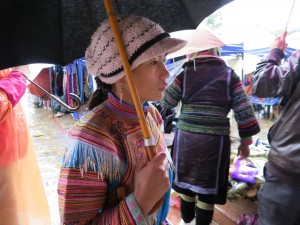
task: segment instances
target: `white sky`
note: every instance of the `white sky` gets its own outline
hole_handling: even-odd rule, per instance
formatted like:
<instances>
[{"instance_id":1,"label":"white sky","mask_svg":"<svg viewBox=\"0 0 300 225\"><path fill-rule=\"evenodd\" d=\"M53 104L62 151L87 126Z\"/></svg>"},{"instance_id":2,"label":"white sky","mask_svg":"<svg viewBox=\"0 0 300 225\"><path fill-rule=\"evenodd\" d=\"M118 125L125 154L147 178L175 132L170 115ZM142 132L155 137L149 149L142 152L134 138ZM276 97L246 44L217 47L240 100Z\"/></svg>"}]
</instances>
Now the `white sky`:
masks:
<instances>
[{"instance_id":1,"label":"white sky","mask_svg":"<svg viewBox=\"0 0 300 225\"><path fill-rule=\"evenodd\" d=\"M43 68L50 67L54 65L52 64L44 64L38 63L36 64L29 64L30 76L28 77L32 80L36 77Z\"/></svg>"},{"instance_id":2,"label":"white sky","mask_svg":"<svg viewBox=\"0 0 300 225\"><path fill-rule=\"evenodd\" d=\"M292 8L294 0L235 0L221 8L218 12L221 12L222 18L222 24L221 35L226 44L244 43L244 49L251 49L264 48L270 46L275 37L270 31L276 31L280 30L284 31L289 20L288 26L287 28L288 32L296 28L300 29L300 0L296 0L292 11ZM287 39L288 46L295 48L300 48L300 32L289 35L289 33ZM255 59L251 59L247 56L244 61L244 69L250 71L254 69L258 61ZM293 36L293 40L289 39Z\"/></svg>"},{"instance_id":3,"label":"white sky","mask_svg":"<svg viewBox=\"0 0 300 225\"><path fill-rule=\"evenodd\" d=\"M235 0L228 4L219 10L222 12L222 18L224 26L237 28L252 25L259 25L264 27L269 30L276 29L280 29L284 30L288 21L289 15L291 11L294 0ZM300 0L295 0L295 4L291 15L289 23L288 30L291 28L300 27Z\"/></svg>"},{"instance_id":4,"label":"white sky","mask_svg":"<svg viewBox=\"0 0 300 225\"><path fill-rule=\"evenodd\" d=\"M300 0L296 0L292 11L292 7L294 0L235 0L221 8L218 12L221 12L222 26L221 35L227 44L244 42L246 49L265 47L271 44L275 37L270 31L279 30L285 31L284 30L289 19L287 30L290 31L296 28L300 28ZM300 47L300 34L296 44L292 44L293 46ZM291 13L290 20L289 18L290 12Z\"/></svg>"}]
</instances>

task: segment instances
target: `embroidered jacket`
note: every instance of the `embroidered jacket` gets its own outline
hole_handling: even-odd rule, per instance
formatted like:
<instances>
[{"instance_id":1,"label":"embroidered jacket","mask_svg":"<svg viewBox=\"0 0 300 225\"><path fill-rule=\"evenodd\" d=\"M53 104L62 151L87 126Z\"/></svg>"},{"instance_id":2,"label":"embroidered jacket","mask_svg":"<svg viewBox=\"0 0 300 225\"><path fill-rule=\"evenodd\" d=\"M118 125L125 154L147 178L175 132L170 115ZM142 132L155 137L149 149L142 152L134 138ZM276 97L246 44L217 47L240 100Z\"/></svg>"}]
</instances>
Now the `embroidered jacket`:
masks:
<instances>
[{"instance_id":1,"label":"embroidered jacket","mask_svg":"<svg viewBox=\"0 0 300 225\"><path fill-rule=\"evenodd\" d=\"M176 77L172 84L166 90L164 98L162 102L163 108L170 109L174 109L181 100L182 104L181 113L179 119L178 128L185 131L208 134L223 135L229 135L230 131L230 124L227 116L230 110L233 109L238 126L240 136L242 140L242 144L251 144L252 140L251 136L259 132L260 128L257 120L254 114L253 108L239 78L230 67L229 68L221 58L213 56L203 56L195 59L195 63L190 61L183 65L184 71Z\"/></svg>"},{"instance_id":2,"label":"embroidered jacket","mask_svg":"<svg viewBox=\"0 0 300 225\"><path fill-rule=\"evenodd\" d=\"M135 108L128 105L122 104L110 93L108 100L88 113L75 123L68 133L66 151L64 155L59 181L58 189L61 220L63 224L141 224L147 224L147 218L144 217L133 195L134 173L135 168L142 158L147 156L141 131ZM160 128L162 121L161 116L153 105L148 105L143 107L151 131L157 143L156 147L157 151L166 151L166 146ZM119 185L125 186L126 198L123 200L118 199L116 190Z\"/></svg>"}]
</instances>

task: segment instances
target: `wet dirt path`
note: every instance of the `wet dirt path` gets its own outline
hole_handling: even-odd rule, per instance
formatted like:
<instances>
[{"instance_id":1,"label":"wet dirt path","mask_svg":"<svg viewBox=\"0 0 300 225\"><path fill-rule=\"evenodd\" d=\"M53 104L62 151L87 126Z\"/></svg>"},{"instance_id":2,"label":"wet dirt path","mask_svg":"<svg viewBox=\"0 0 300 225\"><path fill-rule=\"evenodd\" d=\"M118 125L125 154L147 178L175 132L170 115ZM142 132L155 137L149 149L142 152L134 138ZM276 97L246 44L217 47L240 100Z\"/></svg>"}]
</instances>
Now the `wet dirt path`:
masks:
<instances>
[{"instance_id":1,"label":"wet dirt path","mask_svg":"<svg viewBox=\"0 0 300 225\"><path fill-rule=\"evenodd\" d=\"M50 209L52 225L60 225L58 206L57 183L60 169L61 161L65 146L65 136L67 131L75 121L71 115L69 114L59 118L53 118L51 110L44 108L34 108L29 100L29 96L25 95L22 100L22 104L28 121L28 127L30 131L42 177Z\"/></svg>"}]
</instances>

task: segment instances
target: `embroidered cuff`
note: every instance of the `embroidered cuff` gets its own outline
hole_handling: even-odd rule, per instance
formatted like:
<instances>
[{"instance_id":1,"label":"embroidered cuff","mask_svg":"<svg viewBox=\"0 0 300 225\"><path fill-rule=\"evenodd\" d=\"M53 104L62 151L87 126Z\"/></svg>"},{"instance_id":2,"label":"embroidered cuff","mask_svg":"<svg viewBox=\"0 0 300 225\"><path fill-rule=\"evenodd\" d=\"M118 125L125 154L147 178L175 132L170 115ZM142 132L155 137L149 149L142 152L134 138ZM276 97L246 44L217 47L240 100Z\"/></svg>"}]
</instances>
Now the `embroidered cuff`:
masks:
<instances>
[{"instance_id":1,"label":"embroidered cuff","mask_svg":"<svg viewBox=\"0 0 300 225\"><path fill-rule=\"evenodd\" d=\"M241 146L247 146L252 144L253 143L251 135L250 137L241 137Z\"/></svg>"},{"instance_id":2,"label":"embroidered cuff","mask_svg":"<svg viewBox=\"0 0 300 225\"><path fill-rule=\"evenodd\" d=\"M147 220L143 215L142 211L141 211L135 198L133 194L133 193L128 196L127 196L125 201L134 219L136 224L143 225L147 225Z\"/></svg>"}]
</instances>

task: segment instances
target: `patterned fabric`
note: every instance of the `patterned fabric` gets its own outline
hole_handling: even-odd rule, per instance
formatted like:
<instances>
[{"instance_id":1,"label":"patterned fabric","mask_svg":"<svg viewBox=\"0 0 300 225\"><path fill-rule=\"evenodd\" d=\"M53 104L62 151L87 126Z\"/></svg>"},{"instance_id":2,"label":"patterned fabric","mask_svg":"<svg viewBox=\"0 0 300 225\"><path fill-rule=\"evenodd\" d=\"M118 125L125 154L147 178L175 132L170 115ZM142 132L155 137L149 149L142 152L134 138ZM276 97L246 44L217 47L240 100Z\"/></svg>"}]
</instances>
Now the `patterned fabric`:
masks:
<instances>
[{"instance_id":1,"label":"patterned fabric","mask_svg":"<svg viewBox=\"0 0 300 225\"><path fill-rule=\"evenodd\" d=\"M260 128L254 114L254 111L240 81L239 77L228 67L223 60L216 56L200 56L193 61L189 61L183 65L184 71L176 77L176 78L166 91L162 102L163 108L172 109L181 101L182 106L174 139L174 147L173 156L176 168L173 188L178 192L190 196L197 194L200 201L210 204L225 204L226 200L228 177L228 173L230 158L230 122L227 116L231 109L233 110L238 124L239 134L241 138L245 138L244 144L253 141L248 138L259 132Z\"/></svg>"},{"instance_id":2,"label":"patterned fabric","mask_svg":"<svg viewBox=\"0 0 300 225\"><path fill-rule=\"evenodd\" d=\"M236 121L237 121L239 132L240 137L248 137L253 135L259 132L259 127L258 122L254 114L254 111L248 96L244 90L242 83L239 79L233 79L234 84L233 82L232 87L233 87L232 98L232 108L234 112Z\"/></svg>"},{"instance_id":3,"label":"patterned fabric","mask_svg":"<svg viewBox=\"0 0 300 225\"><path fill-rule=\"evenodd\" d=\"M182 75L183 77L182 73L179 75L178 75L167 89L165 92L164 99L163 97L162 104L163 108L170 109L172 109L176 107L181 100L182 96Z\"/></svg>"},{"instance_id":4,"label":"patterned fabric","mask_svg":"<svg viewBox=\"0 0 300 225\"><path fill-rule=\"evenodd\" d=\"M63 224L147 224L148 219L152 225L154 222L154 216L145 219L133 195L134 173L135 168L143 158L148 156L147 155L138 118L134 107L120 103L111 93L108 100L85 115L72 127L68 133L66 151L64 155L58 188L60 213ZM157 151L166 151L167 148L164 142L163 136L159 128L162 122L162 118L154 106L150 105L145 105L144 111L152 133L156 141L156 147ZM118 199L117 189L121 184L125 189L125 199Z\"/></svg>"},{"instance_id":5,"label":"patterned fabric","mask_svg":"<svg viewBox=\"0 0 300 225\"><path fill-rule=\"evenodd\" d=\"M230 131L229 128L229 121L227 117L228 110L217 106L212 106L198 105L200 106L189 104L185 104L182 106L180 118L178 125L178 128L182 130L199 133L203 133L221 135L228 135Z\"/></svg>"},{"instance_id":6,"label":"patterned fabric","mask_svg":"<svg viewBox=\"0 0 300 225\"><path fill-rule=\"evenodd\" d=\"M175 108L181 100L183 103L178 127L183 130L193 132L211 134L222 135L229 134L230 128L229 119L226 117L232 107L237 121L240 137L246 138L255 134L259 131L259 126L249 99L243 88L242 84L238 76L233 72L229 74L226 65L218 59L214 58L210 59L205 58L203 59L197 59L197 65L201 68L203 68L203 62L209 62L213 65L219 65L215 71L211 69L210 74L202 75L204 78L200 79L198 73L203 73L201 69L194 72L190 70L194 70L193 63L189 62L183 66L190 68L188 75L183 75L187 72L185 70L179 75L176 78L166 91L162 104L164 108L171 109ZM223 76L222 74L217 78L206 84L207 78L204 76L212 76L212 74L219 73L217 70L223 71ZM200 97L189 102L184 100L188 94L192 94ZM194 90L188 90L187 86L191 87L193 83L196 89L197 87L197 95ZM198 87L203 85L203 88ZM184 78L188 76L190 78Z\"/></svg>"}]
</instances>

